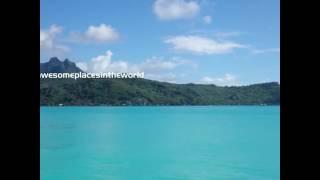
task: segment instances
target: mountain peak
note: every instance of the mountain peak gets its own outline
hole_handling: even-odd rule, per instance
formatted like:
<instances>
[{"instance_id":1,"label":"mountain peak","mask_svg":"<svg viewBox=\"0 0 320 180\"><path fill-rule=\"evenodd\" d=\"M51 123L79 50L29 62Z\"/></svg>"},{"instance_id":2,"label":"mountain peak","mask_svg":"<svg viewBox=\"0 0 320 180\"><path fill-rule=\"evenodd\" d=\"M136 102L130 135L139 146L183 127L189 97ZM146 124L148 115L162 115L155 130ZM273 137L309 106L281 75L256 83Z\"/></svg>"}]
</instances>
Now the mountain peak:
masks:
<instances>
[{"instance_id":1,"label":"mountain peak","mask_svg":"<svg viewBox=\"0 0 320 180\"><path fill-rule=\"evenodd\" d=\"M49 63L60 63L61 62L57 57L53 57L49 59Z\"/></svg>"},{"instance_id":2,"label":"mountain peak","mask_svg":"<svg viewBox=\"0 0 320 180\"><path fill-rule=\"evenodd\" d=\"M72 63L69 59L65 59L64 62L65 63Z\"/></svg>"},{"instance_id":3,"label":"mountain peak","mask_svg":"<svg viewBox=\"0 0 320 180\"><path fill-rule=\"evenodd\" d=\"M77 67L75 63L70 61L71 60L65 59L64 61L60 61L57 57L51 57L48 62L42 63L40 63L40 72L43 73L68 73L79 72L83 72L81 69Z\"/></svg>"}]
</instances>

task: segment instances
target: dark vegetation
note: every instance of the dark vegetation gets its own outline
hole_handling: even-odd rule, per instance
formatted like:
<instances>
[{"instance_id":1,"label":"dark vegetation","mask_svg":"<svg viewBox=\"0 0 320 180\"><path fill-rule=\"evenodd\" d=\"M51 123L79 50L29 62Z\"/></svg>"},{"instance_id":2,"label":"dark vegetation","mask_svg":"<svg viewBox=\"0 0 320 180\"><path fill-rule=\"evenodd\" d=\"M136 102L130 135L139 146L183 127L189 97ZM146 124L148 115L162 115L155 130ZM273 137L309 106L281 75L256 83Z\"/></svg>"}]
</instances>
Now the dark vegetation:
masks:
<instances>
[{"instance_id":1,"label":"dark vegetation","mask_svg":"<svg viewBox=\"0 0 320 180\"><path fill-rule=\"evenodd\" d=\"M173 84L142 79L80 79L76 80L70 79L41 79L40 88L40 105L56 105L60 104L69 105L259 105L263 104L268 105L278 105L280 102L280 87L278 83L268 83L237 87L220 87L213 85L177 84Z\"/></svg>"},{"instance_id":2,"label":"dark vegetation","mask_svg":"<svg viewBox=\"0 0 320 180\"><path fill-rule=\"evenodd\" d=\"M174 84L143 79L59 79L40 79L40 105L45 106L57 105L61 104L66 105L84 105L88 106L99 105L280 105L280 85L275 82L256 84L247 86L223 87L212 85L188 84ZM80 72L81 70L73 63L67 60L62 62L52 57L49 62L40 64L41 72Z\"/></svg>"}]
</instances>

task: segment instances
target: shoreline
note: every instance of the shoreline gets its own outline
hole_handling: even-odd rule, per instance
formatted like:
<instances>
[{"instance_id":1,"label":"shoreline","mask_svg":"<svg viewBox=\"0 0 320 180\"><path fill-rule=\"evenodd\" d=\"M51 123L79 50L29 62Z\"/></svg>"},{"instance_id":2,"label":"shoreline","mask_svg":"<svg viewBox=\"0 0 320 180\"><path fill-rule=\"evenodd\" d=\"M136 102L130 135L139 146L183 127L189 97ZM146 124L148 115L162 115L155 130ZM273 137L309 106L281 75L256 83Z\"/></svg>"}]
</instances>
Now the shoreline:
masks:
<instances>
[{"instance_id":1,"label":"shoreline","mask_svg":"<svg viewBox=\"0 0 320 180\"><path fill-rule=\"evenodd\" d=\"M245 105L65 105L61 106L57 105L40 105L40 107L214 107L229 106L233 107L246 106L257 106L262 107L279 106L280 108L280 104L261 105L255 104L249 105L243 104Z\"/></svg>"}]
</instances>

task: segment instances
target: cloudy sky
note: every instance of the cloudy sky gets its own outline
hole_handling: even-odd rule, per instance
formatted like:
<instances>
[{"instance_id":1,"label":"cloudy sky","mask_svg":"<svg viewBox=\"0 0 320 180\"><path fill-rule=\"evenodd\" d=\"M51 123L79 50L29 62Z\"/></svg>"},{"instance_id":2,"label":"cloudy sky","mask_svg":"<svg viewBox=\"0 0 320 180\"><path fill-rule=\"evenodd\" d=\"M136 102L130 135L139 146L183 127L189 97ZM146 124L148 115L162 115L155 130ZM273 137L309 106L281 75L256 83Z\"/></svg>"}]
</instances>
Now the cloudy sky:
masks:
<instances>
[{"instance_id":1,"label":"cloudy sky","mask_svg":"<svg viewBox=\"0 0 320 180\"><path fill-rule=\"evenodd\" d=\"M121 72L144 71L147 78L156 80L179 83L198 83L224 85L242 85L272 81L280 81L280 17L279 0L138 0L54 0L41 0L41 22L40 37L41 57L40 61L44 62L54 55L62 59L67 58L77 63L79 67L89 72L103 72L116 71Z\"/></svg>"}]
</instances>

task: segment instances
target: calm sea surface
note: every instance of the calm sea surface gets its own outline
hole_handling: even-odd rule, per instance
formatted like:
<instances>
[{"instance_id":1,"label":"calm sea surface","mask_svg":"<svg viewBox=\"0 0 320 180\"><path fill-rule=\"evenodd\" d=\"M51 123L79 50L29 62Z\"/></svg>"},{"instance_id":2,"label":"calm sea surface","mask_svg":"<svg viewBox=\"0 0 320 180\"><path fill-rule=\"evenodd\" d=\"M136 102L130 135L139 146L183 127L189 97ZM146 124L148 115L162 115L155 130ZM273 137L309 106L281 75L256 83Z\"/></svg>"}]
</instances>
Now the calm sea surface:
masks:
<instances>
[{"instance_id":1,"label":"calm sea surface","mask_svg":"<svg viewBox=\"0 0 320 180\"><path fill-rule=\"evenodd\" d=\"M41 107L41 143L40 147L41 157L41 180L159 180L230 180L280 180L280 115L279 106L209 106L189 107L184 107Z\"/></svg>"}]
</instances>

